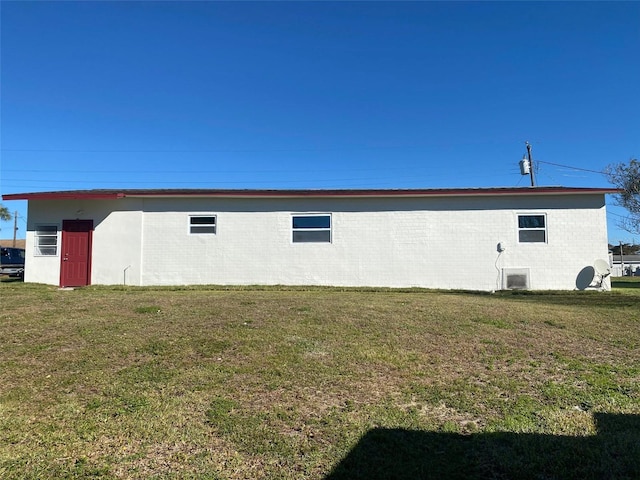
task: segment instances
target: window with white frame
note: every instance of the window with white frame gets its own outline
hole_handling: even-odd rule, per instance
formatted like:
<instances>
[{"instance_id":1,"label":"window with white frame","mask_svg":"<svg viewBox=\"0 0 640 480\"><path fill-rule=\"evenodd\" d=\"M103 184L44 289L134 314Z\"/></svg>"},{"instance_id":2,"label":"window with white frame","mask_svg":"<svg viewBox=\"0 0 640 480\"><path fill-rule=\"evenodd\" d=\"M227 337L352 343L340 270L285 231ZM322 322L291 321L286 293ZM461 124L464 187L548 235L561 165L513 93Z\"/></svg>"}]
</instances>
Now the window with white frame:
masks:
<instances>
[{"instance_id":1,"label":"window with white frame","mask_svg":"<svg viewBox=\"0 0 640 480\"><path fill-rule=\"evenodd\" d=\"M546 225L546 214L535 214L533 215L518 215L518 239L520 243L545 243L547 240Z\"/></svg>"},{"instance_id":2,"label":"window with white frame","mask_svg":"<svg viewBox=\"0 0 640 480\"><path fill-rule=\"evenodd\" d=\"M35 255L42 256L56 256L58 252L58 227L55 225L38 225L36 227L34 239L35 247Z\"/></svg>"},{"instance_id":3,"label":"window with white frame","mask_svg":"<svg viewBox=\"0 0 640 480\"><path fill-rule=\"evenodd\" d=\"M189 234L216 234L216 215L191 215L189 218Z\"/></svg>"},{"instance_id":4,"label":"window with white frame","mask_svg":"<svg viewBox=\"0 0 640 480\"><path fill-rule=\"evenodd\" d=\"M306 214L304 215L292 215L292 239L293 243L331 243L331 215L327 214Z\"/></svg>"}]
</instances>

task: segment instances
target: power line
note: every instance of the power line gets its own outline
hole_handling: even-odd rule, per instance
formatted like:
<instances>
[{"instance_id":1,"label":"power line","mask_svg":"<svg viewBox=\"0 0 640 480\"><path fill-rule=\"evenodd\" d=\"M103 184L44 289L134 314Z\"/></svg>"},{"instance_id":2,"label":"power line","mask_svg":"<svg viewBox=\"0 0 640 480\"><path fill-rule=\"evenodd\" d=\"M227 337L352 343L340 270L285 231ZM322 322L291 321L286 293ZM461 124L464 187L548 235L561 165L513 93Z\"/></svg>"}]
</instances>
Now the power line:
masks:
<instances>
[{"instance_id":1,"label":"power line","mask_svg":"<svg viewBox=\"0 0 640 480\"><path fill-rule=\"evenodd\" d=\"M167 153L171 154L176 153L269 153L292 152L324 152L372 150L413 149L424 148L417 146L391 146L387 147L375 147L315 148L289 149L186 149L182 150L164 149L139 149L135 150L121 149L0 149L0 152L15 153Z\"/></svg>"},{"instance_id":2,"label":"power line","mask_svg":"<svg viewBox=\"0 0 640 480\"><path fill-rule=\"evenodd\" d=\"M89 173L102 174L106 173L125 174L132 174L136 173L147 174L151 172L165 174L195 173L200 174L208 174L249 173L253 174L260 173L317 173L319 169L266 169L258 170L254 169L236 170L192 170L188 169L176 170L161 170L154 168L145 170L99 170L75 169L67 171L69 173ZM389 167L367 168L356 168L340 169L332 168L332 171L354 172L383 171L399 171L411 169L412 171L423 170L429 168L424 166L412 166L410 167L399 167L393 168ZM66 170L56 169L3 169L4 172L35 173L64 173Z\"/></svg>"},{"instance_id":3,"label":"power line","mask_svg":"<svg viewBox=\"0 0 640 480\"><path fill-rule=\"evenodd\" d=\"M15 153L43 153L47 152L56 153L258 153L281 152L320 152L353 151L392 150L412 150L439 147L451 147L455 145L477 145L479 142L465 142L456 141L455 144L447 142L440 142L417 144L405 144L368 146L364 145L346 146L313 147L301 148L239 148L169 149L158 148L142 149L126 149L122 148L106 149L62 148L0 148L0 152ZM485 144L488 142L480 142L480 144Z\"/></svg>"},{"instance_id":4,"label":"power line","mask_svg":"<svg viewBox=\"0 0 640 480\"><path fill-rule=\"evenodd\" d=\"M254 168L226 170L221 169L211 170L192 170L188 168L184 168L180 170L161 170L154 167L144 170L112 170L78 169L69 170L53 169L2 169L3 172L20 173L83 173L102 174L106 173L125 174L134 174L136 173L149 174L150 172L162 174L183 174L187 173L194 174L218 174L239 173L244 174L249 173L253 174L260 173L317 173L319 168L307 169L286 168L278 169L252 169ZM385 166L376 167L346 168L338 168L332 167L330 171L337 172L369 172L408 171L417 172L415 171L434 170L432 165L400 165L395 167ZM511 168L508 173L519 173L518 168Z\"/></svg>"},{"instance_id":5,"label":"power line","mask_svg":"<svg viewBox=\"0 0 640 480\"><path fill-rule=\"evenodd\" d=\"M220 180L220 176L229 174L244 175L252 175L259 174L263 177L270 174L279 176L283 173L287 173L290 178L286 180L279 178L278 182L294 183L309 181L308 177L299 177L313 172L313 181L336 182L343 182L389 180L388 175L379 176L392 171L403 173L394 177L395 182L401 179L415 179L417 171L426 180L449 176L440 170L429 171L430 167L420 166L409 167L387 167L340 169L331 169L331 173L346 174L346 177L317 177L318 169L307 170L289 169L241 170L191 170L187 169L179 170L91 170L93 169L67 171L66 173L76 174L80 173L93 175L104 174L118 174L118 180L93 180L92 183L156 183L169 184L184 183L195 184L212 183L212 181L192 180L193 175L216 175L217 183L247 183L247 179L240 181ZM20 182L45 183L86 183L87 179L80 180L43 178L39 175L19 177L10 177L6 175L3 180L4 185ZM477 179L516 175L517 172L506 171L501 173L494 171L475 172L467 174L457 175L457 179L464 178ZM170 181L162 180L124 181L120 178L124 175L145 174L148 179L149 172L158 175L174 175ZM8 169L4 172L39 174L51 173L64 174L64 170L41 170L37 169L25 170ZM271 179L257 181L261 183L272 183ZM370 173L374 175L363 176L362 173ZM180 174L180 178L176 178L176 174Z\"/></svg>"},{"instance_id":6,"label":"power line","mask_svg":"<svg viewBox=\"0 0 640 480\"><path fill-rule=\"evenodd\" d=\"M579 171L582 171L599 174L606 175L606 172L602 171L599 171L566 165L565 165L549 162L537 160L536 162L555 166L560 167L566 168Z\"/></svg>"},{"instance_id":7,"label":"power line","mask_svg":"<svg viewBox=\"0 0 640 480\"><path fill-rule=\"evenodd\" d=\"M617 214L613 212L607 211L607 215L612 215L621 218L627 218L630 216L626 215L623 215Z\"/></svg>"}]
</instances>

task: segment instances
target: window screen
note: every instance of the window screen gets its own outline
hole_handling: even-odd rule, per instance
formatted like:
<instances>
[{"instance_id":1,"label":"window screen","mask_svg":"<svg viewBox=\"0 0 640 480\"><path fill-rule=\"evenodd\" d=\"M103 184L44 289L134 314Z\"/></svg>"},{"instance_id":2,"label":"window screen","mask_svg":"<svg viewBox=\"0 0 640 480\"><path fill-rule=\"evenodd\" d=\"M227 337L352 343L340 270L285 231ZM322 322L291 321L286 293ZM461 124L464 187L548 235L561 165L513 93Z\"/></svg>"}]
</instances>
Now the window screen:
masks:
<instances>
[{"instance_id":1,"label":"window screen","mask_svg":"<svg viewBox=\"0 0 640 480\"><path fill-rule=\"evenodd\" d=\"M538 214L536 215L518 215L518 228L519 242L524 243L543 243L547 241L546 232L546 216Z\"/></svg>"},{"instance_id":2,"label":"window screen","mask_svg":"<svg viewBox=\"0 0 640 480\"><path fill-rule=\"evenodd\" d=\"M331 215L294 215L292 218L292 239L294 243L331 243Z\"/></svg>"},{"instance_id":3,"label":"window screen","mask_svg":"<svg viewBox=\"0 0 640 480\"><path fill-rule=\"evenodd\" d=\"M216 216L190 216L189 232L192 234L216 234Z\"/></svg>"}]
</instances>

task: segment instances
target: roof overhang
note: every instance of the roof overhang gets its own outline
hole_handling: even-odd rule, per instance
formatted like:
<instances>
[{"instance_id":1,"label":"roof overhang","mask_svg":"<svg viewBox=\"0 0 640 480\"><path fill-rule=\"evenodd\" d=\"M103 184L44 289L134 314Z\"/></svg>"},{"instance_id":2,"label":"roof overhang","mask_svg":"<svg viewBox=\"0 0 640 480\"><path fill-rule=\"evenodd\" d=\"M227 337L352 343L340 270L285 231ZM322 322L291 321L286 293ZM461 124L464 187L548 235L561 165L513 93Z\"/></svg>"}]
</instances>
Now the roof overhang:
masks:
<instances>
[{"instance_id":1,"label":"roof overhang","mask_svg":"<svg viewBox=\"0 0 640 480\"><path fill-rule=\"evenodd\" d=\"M89 200L114 200L124 198L166 198L170 197L247 198L330 198L341 197L345 198L362 197L462 197L485 196L528 196L551 195L579 195L592 194L599 195L620 193L618 189L605 188L557 187L504 187L482 188L420 189L299 189L294 190L268 189L116 189L76 190L6 194L2 196L2 200L74 200L78 199Z\"/></svg>"}]
</instances>

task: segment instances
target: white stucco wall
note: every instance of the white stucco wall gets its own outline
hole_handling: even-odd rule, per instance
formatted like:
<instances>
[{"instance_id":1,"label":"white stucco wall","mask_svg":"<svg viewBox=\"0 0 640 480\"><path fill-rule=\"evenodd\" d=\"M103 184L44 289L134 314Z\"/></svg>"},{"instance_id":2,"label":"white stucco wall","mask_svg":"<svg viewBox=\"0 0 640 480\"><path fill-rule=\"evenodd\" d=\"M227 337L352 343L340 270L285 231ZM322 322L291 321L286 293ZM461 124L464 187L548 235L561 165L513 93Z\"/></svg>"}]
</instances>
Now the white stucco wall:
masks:
<instances>
[{"instance_id":1,"label":"white stucco wall","mask_svg":"<svg viewBox=\"0 0 640 480\"><path fill-rule=\"evenodd\" d=\"M65 218L88 218L94 220L92 278L94 284L168 285L195 284L260 284L419 287L454 289L493 290L502 288L502 268L528 269L531 289L575 289L578 273L598 258L607 258L606 218L603 195L591 195L398 198L157 198L86 201L30 202L25 280L56 284L59 280L59 259L33 257L32 229L38 223L62 222ZM332 217L332 243L292 243L291 216L296 213L329 213ZM545 214L547 219L547 243L518 243L518 214ZM190 214L216 214L217 230L216 235L189 235L188 224ZM496 248L500 241L506 248L501 254Z\"/></svg>"},{"instance_id":2,"label":"white stucco wall","mask_svg":"<svg viewBox=\"0 0 640 480\"><path fill-rule=\"evenodd\" d=\"M30 201L28 207L28 223L26 239L25 282L56 284L60 281L61 237L62 221L71 219L92 220L94 225L91 266L91 284L123 284L140 285L142 200L137 199L124 199L116 201L82 200ZM37 225L54 225L58 226L58 254L54 256L39 256L35 254L34 235Z\"/></svg>"}]
</instances>

